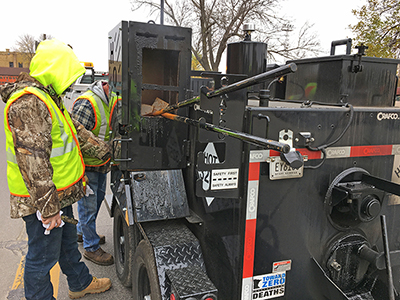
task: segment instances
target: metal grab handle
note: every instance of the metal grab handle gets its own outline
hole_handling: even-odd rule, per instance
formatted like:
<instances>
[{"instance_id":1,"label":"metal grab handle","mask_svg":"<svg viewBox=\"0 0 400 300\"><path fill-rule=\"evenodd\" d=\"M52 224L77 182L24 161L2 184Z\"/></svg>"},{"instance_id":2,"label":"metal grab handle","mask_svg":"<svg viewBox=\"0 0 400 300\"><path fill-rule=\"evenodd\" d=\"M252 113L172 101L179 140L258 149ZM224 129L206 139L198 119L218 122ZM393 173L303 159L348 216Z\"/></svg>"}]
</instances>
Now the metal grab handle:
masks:
<instances>
[{"instance_id":1,"label":"metal grab handle","mask_svg":"<svg viewBox=\"0 0 400 300\"><path fill-rule=\"evenodd\" d=\"M347 39L332 41L331 45L331 49L330 56L335 55L335 47L339 45L346 45L346 53L347 55L351 54L352 39L350 38Z\"/></svg>"},{"instance_id":2,"label":"metal grab handle","mask_svg":"<svg viewBox=\"0 0 400 300\"><path fill-rule=\"evenodd\" d=\"M127 138L129 139L116 139L112 140L112 153L111 151L112 156L112 160L116 162L128 162L132 161L132 158L122 159L114 158L115 148L114 143L119 142L132 142L132 138Z\"/></svg>"}]
</instances>

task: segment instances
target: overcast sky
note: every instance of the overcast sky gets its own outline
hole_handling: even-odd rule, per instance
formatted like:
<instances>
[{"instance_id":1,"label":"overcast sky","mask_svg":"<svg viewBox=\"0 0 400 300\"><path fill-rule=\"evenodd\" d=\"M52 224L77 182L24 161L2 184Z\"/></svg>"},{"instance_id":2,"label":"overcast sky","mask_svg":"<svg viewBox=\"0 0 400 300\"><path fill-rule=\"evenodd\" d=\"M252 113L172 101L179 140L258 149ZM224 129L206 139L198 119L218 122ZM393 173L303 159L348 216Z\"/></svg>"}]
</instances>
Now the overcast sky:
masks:
<instances>
[{"instance_id":1,"label":"overcast sky","mask_svg":"<svg viewBox=\"0 0 400 300\"><path fill-rule=\"evenodd\" d=\"M108 32L116 26L121 20L146 22L151 19L158 23L157 16L150 16L146 13L131 12L130 0L68 0L64 1L46 0L15 0L13 1L1 1L1 11L0 26L2 30L0 36L0 51L13 48L20 35L28 34L38 38L40 34L45 33L73 46L75 52L80 60L93 62L96 70L107 71L108 65ZM295 24L299 27L306 21L316 25L312 28L318 35L321 42L321 47L328 56L331 41L351 37L351 31L347 29L349 24L355 24L357 20L353 16L350 10L361 7L368 0L338 0L334 1L322 0L282 0L282 12L295 20Z\"/></svg>"}]
</instances>

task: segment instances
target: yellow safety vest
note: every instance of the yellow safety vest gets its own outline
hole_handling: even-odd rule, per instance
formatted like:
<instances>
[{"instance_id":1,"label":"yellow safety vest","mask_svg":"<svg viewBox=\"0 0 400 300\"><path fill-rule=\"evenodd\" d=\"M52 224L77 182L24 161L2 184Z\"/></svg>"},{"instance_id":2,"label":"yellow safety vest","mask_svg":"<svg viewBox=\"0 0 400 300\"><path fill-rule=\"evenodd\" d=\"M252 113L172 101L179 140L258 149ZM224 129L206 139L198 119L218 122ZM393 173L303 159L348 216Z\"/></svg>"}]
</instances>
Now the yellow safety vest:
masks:
<instances>
[{"instance_id":1,"label":"yellow safety vest","mask_svg":"<svg viewBox=\"0 0 400 300\"><path fill-rule=\"evenodd\" d=\"M15 151L12 134L8 121L8 111L11 104L23 95L29 94L33 94L45 103L50 113L52 121L52 127L51 131L52 141L52 149L50 158L50 162L53 168L53 181L58 191L64 190L78 182L84 175L85 168L82 155L79 146L76 130L66 109L63 114L50 96L38 88L32 87L27 87L13 93L7 103L4 112L4 124L6 139L7 167L7 176L10 193L15 196L26 197L30 196L24 182L16 160Z\"/></svg>"},{"instance_id":2,"label":"yellow safety vest","mask_svg":"<svg viewBox=\"0 0 400 300\"><path fill-rule=\"evenodd\" d=\"M117 94L113 92L111 92L111 94L109 106L110 113L109 114L109 126L111 131L112 129L112 120L114 111L118 103L118 101L120 101L122 100L121 96L117 96ZM115 130L117 130L116 128Z\"/></svg>"},{"instance_id":3,"label":"yellow safety vest","mask_svg":"<svg viewBox=\"0 0 400 300\"><path fill-rule=\"evenodd\" d=\"M91 104L95 115L95 124L92 130L93 134L98 137L105 141L109 141L109 126L108 122L109 118L109 107L102 101L100 97L90 90L89 90L81 96L77 98L75 102L79 100L84 99L88 100ZM103 161L97 158L84 155L84 161L86 166L92 167L96 167L101 166L106 164L110 159Z\"/></svg>"}]
</instances>

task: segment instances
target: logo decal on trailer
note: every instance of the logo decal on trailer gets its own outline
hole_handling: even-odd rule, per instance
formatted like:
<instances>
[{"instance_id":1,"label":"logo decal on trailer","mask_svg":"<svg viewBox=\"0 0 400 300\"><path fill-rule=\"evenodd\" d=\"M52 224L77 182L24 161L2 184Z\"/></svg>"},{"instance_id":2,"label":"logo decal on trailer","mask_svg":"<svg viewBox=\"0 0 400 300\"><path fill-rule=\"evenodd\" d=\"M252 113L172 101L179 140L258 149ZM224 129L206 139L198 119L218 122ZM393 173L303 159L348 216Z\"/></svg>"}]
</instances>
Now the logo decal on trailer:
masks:
<instances>
[{"instance_id":1,"label":"logo decal on trailer","mask_svg":"<svg viewBox=\"0 0 400 300\"><path fill-rule=\"evenodd\" d=\"M379 112L377 115L377 119L378 121L387 120L398 120L399 118L398 114L396 113L389 113Z\"/></svg>"},{"instance_id":2,"label":"logo decal on trailer","mask_svg":"<svg viewBox=\"0 0 400 300\"><path fill-rule=\"evenodd\" d=\"M253 286L252 299L259 299L257 300L270 299L283 296L285 292L286 272L277 272L279 273L274 273L256 276L253 277Z\"/></svg>"}]
</instances>

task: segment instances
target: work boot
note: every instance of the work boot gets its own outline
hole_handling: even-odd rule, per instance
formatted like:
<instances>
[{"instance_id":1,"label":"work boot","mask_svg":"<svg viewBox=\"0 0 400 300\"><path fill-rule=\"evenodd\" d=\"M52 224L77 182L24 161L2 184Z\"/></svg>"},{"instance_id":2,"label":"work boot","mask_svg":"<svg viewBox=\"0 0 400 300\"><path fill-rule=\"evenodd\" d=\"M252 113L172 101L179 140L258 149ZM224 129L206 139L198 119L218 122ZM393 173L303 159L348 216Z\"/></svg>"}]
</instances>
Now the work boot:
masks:
<instances>
[{"instance_id":1,"label":"work boot","mask_svg":"<svg viewBox=\"0 0 400 300\"><path fill-rule=\"evenodd\" d=\"M99 244L101 245L105 244L105 236L103 235L99 235L100 239ZM82 243L83 242L83 238L82 234L77 234L77 239L78 243Z\"/></svg>"},{"instance_id":2,"label":"work boot","mask_svg":"<svg viewBox=\"0 0 400 300\"><path fill-rule=\"evenodd\" d=\"M113 256L110 254L106 252L101 248L100 248L93 252L90 252L85 250L83 256L87 259L97 264L106 266L107 265L112 265L114 262Z\"/></svg>"},{"instance_id":3,"label":"work boot","mask_svg":"<svg viewBox=\"0 0 400 300\"><path fill-rule=\"evenodd\" d=\"M99 278L93 277L92 281L89 286L85 289L79 292L75 292L69 291L69 296L71 299L75 299L80 298L86 295L87 294L101 293L107 291L111 286L111 280L108 278Z\"/></svg>"}]
</instances>

